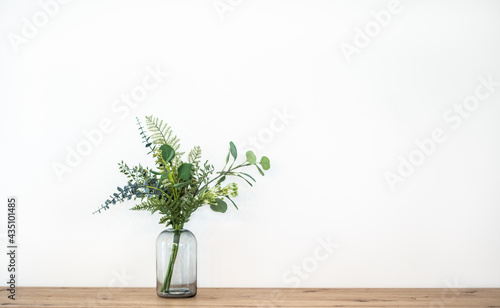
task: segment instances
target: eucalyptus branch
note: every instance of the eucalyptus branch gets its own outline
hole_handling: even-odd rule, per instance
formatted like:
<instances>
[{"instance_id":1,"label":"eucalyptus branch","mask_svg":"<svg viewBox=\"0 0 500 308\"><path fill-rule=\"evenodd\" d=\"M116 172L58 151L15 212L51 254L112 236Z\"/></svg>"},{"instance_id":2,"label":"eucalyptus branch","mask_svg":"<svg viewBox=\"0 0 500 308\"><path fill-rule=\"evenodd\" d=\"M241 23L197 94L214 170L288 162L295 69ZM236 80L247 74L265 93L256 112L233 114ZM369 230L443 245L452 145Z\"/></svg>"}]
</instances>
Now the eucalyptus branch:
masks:
<instances>
[{"instance_id":1,"label":"eucalyptus branch","mask_svg":"<svg viewBox=\"0 0 500 308\"><path fill-rule=\"evenodd\" d=\"M217 180L227 175L232 175L231 172L239 168L245 167L250 165L252 164L247 163L243 163L239 165L232 169L231 168L232 166L226 171L223 170L219 172L216 172L220 175L218 175L207 183L201 188L198 191L198 192L203 190L203 189L208 187L209 185L210 184L216 180Z\"/></svg>"},{"instance_id":2,"label":"eucalyptus branch","mask_svg":"<svg viewBox=\"0 0 500 308\"><path fill-rule=\"evenodd\" d=\"M146 136L146 132L144 130L140 121L138 117L136 117L137 123L137 124L139 127L141 138L143 139L143 143L146 143L145 147L148 147L150 150L151 151L147 154L154 153L156 146L154 146L152 142L148 141L150 140L150 137Z\"/></svg>"}]
</instances>

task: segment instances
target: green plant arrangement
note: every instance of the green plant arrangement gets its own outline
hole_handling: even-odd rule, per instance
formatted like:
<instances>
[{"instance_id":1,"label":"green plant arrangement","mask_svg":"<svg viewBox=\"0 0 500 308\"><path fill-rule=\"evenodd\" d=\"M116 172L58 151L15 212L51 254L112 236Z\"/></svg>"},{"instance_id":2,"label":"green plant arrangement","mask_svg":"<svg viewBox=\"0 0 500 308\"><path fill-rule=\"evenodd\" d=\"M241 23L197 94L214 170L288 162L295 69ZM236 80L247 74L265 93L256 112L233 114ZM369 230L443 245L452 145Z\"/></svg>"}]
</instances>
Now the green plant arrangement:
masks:
<instances>
[{"instance_id":1,"label":"green plant arrangement","mask_svg":"<svg viewBox=\"0 0 500 308\"><path fill-rule=\"evenodd\" d=\"M161 216L159 223L172 227L175 233L168 267L161 291L166 292L170 287L176 257L178 252L180 231L189 220L191 215L201 206L208 205L213 211L223 213L227 210L226 199L238 209L232 198L238 196L238 185L233 182L223 186L227 179L232 176L242 179L251 186L255 179L249 174L241 171L244 167L255 166L261 175L270 168L270 161L265 155L258 161L253 151L247 151L245 159L242 163L236 163L238 155L236 147L233 142L229 142L229 150L225 160L225 164L221 171L215 172L214 167L206 161L201 163L201 148L197 145L187 154L187 161L182 160L185 153L179 151L180 141L167 124L161 120L152 116L147 116L145 120L147 132L137 117L138 128L142 141L155 162L155 168L148 168L141 165L130 167L122 161L119 165L119 169L128 179L127 185L117 188L117 192L113 193L93 214L109 209L109 205L133 199L141 201L130 210L149 211L153 214L158 212Z\"/></svg>"}]
</instances>

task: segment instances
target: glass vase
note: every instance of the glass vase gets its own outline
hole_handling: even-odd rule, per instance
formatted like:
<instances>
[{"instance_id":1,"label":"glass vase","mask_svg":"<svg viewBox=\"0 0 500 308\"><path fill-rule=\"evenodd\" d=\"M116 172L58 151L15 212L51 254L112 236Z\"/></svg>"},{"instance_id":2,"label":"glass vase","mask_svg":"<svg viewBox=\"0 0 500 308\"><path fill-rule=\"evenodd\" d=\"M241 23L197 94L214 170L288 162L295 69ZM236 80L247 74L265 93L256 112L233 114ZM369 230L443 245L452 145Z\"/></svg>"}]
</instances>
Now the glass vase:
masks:
<instances>
[{"instance_id":1,"label":"glass vase","mask_svg":"<svg viewBox=\"0 0 500 308\"><path fill-rule=\"evenodd\" d=\"M197 243L194 234L188 230L184 229L175 230L171 228L160 233L156 242L156 273L157 285L156 289L158 297L171 298L191 297L196 295L197 291Z\"/></svg>"}]
</instances>

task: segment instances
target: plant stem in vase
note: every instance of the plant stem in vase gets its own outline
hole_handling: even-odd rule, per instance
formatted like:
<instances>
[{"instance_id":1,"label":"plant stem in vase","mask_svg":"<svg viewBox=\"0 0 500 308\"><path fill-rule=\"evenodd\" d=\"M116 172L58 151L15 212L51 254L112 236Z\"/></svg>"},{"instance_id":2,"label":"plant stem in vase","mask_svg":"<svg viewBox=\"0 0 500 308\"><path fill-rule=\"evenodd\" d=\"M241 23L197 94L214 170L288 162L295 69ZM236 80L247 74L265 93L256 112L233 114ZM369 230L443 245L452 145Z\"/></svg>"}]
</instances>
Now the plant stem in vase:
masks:
<instances>
[{"instance_id":1,"label":"plant stem in vase","mask_svg":"<svg viewBox=\"0 0 500 308\"><path fill-rule=\"evenodd\" d=\"M163 285L162 290L160 290L164 293L167 293L170 289L171 282L174 269L175 261L177 257L179 247L180 239L180 234L181 236L180 230L174 230L174 235L172 247L172 251L170 257L169 263Z\"/></svg>"}]
</instances>

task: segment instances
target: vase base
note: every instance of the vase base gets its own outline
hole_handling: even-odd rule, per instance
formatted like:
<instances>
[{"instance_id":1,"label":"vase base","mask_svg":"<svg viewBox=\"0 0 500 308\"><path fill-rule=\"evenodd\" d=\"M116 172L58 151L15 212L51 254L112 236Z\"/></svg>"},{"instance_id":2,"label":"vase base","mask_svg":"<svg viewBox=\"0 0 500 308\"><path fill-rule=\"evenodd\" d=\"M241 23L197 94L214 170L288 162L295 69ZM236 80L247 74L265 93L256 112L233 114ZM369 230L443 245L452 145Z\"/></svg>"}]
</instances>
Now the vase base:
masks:
<instances>
[{"instance_id":1,"label":"vase base","mask_svg":"<svg viewBox=\"0 0 500 308\"><path fill-rule=\"evenodd\" d=\"M191 289L187 288L171 288L169 291L165 292L157 292L157 296L164 298L185 298L192 297L196 295L196 292L193 292Z\"/></svg>"}]
</instances>

